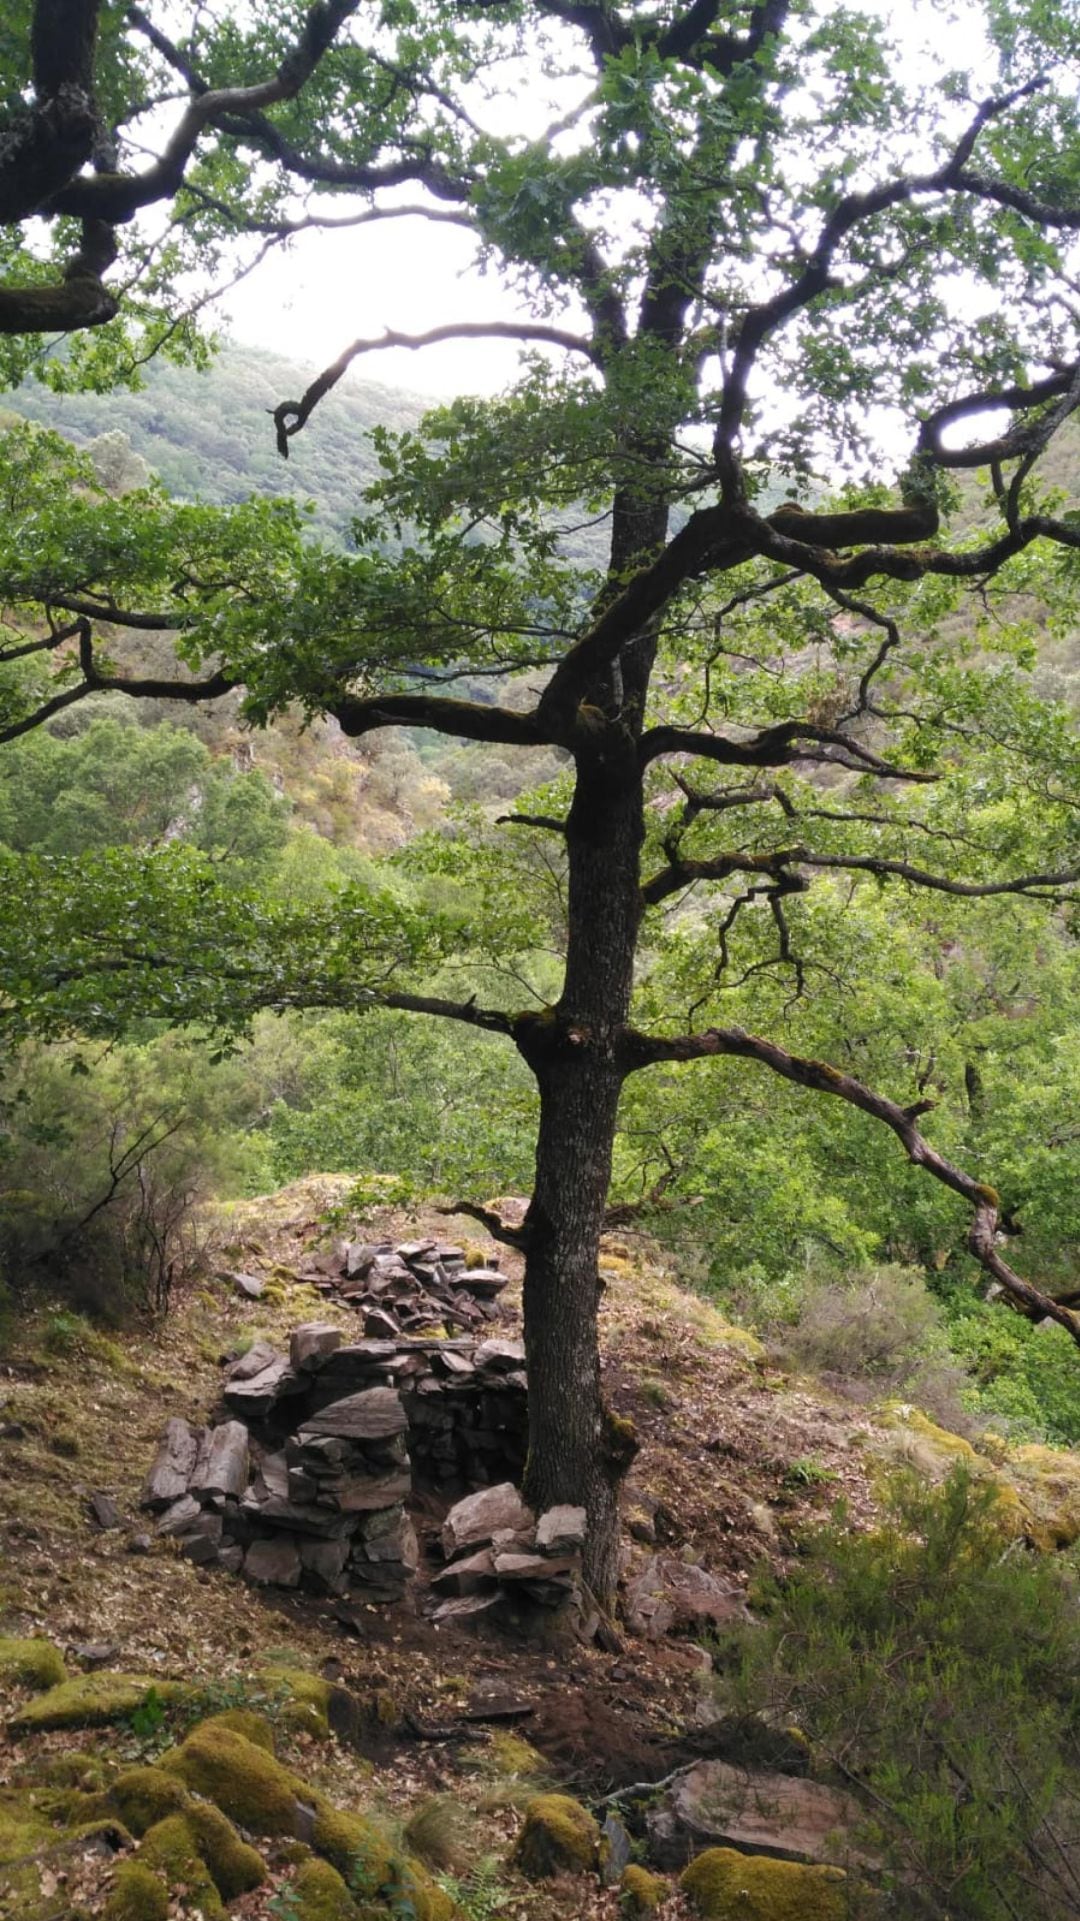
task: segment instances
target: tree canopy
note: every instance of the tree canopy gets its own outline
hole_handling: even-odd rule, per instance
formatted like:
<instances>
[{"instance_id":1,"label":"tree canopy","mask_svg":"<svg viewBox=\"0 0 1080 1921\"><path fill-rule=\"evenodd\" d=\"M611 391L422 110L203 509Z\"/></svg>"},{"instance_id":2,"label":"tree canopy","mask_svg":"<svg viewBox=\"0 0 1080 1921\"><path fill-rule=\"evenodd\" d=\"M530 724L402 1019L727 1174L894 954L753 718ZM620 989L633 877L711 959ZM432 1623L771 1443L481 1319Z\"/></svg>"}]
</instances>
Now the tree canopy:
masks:
<instances>
[{"instance_id":1,"label":"tree canopy","mask_svg":"<svg viewBox=\"0 0 1080 1921\"><path fill-rule=\"evenodd\" d=\"M178 325L179 276L243 234L276 242L342 202L351 221L414 215L462 224L524 302L520 321L422 324L407 342L509 332L525 349L521 382L497 402L454 401L412 431L376 433L380 475L359 504L349 551L320 550L290 506L254 501L225 514L142 491L109 501L73 455L26 433L9 440L0 593L19 629L3 644L3 738L18 738L96 694L207 701L239 686L255 723L295 703L354 738L395 725L564 758L565 776L500 827L503 846L529 839L556 892L539 939L510 854L492 855L485 924L396 941L393 902L372 900L370 956L338 939L331 968L286 926L284 960L248 955L259 912L232 897L216 936L204 876L145 860L138 889L181 889L135 941L121 870L96 873L111 907L87 926L67 876L24 869L25 916L65 958L63 914L76 922L79 1019L99 1005L95 982L124 980L139 1011L230 1020L289 995L405 1008L506 1037L536 1077L540 1111L535 1190L523 1230L492 1226L525 1247L532 1499L587 1501L591 1579L604 1595L614 1585L614 1494L629 1446L604 1413L596 1335L597 1263L620 1099L642 1071L716 1061L743 1063L875 1120L971 1211L970 1251L1019 1308L1080 1333L1074 1311L1004 1258L1006 1215L987 1166L965 1167L933 1138L931 1075L888 1026L859 908L898 889L926 896L926 949L962 950L971 919L1004 902L1030 951L1070 926L1080 877L1074 719L1031 690L1032 628L1075 619L1080 512L1044 470L1080 399L1075 283L1080 209L1076 16L1065 5L998 5L963 12L964 65L917 8L894 20L826 0L741 6L448 5L202 16L175 42L143 14L38 3L31 38L34 91L13 110L6 171L38 196L0 202L19 240L1 310L22 366L28 325L114 328ZM169 207L169 237L128 296L106 290L116 232L145 249L141 209ZM278 447L318 430L318 404L352 362L388 339L356 341L305 393L276 407ZM825 988L845 998L852 1017L836 1064L788 1044ZM34 286L22 286L30 212L79 249L58 283L34 253ZM549 125L507 132L507 95L528 73L553 99ZM176 673L132 672L123 650L147 631L176 635ZM4 984L13 1008L32 1000L21 933ZM82 22L59 63L46 56L58 10ZM569 544L585 523L605 535L596 566ZM98 377L78 344L57 378ZM135 126L160 147L146 168L135 164Z\"/></svg>"}]
</instances>

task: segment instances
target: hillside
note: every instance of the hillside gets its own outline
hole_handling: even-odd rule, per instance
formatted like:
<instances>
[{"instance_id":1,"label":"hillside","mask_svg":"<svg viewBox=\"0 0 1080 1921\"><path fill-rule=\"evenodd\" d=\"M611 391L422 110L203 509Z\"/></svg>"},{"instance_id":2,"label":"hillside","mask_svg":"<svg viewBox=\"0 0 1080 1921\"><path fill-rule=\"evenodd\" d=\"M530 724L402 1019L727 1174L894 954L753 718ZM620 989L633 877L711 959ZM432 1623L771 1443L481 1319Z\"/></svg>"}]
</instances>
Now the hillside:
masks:
<instances>
[{"instance_id":1,"label":"hillside","mask_svg":"<svg viewBox=\"0 0 1080 1921\"><path fill-rule=\"evenodd\" d=\"M317 431L294 440L287 463L277 452L270 413L283 400L299 396L317 370L251 347L225 346L204 372L155 359L146 366L140 389L58 395L34 382L2 397L4 409L48 425L80 445L104 433L121 432L173 496L227 506L258 492L313 503L312 529L327 539L344 540L363 488L377 468L368 437L375 425L399 430L414 425L431 400L351 376L344 381L320 405Z\"/></svg>"},{"instance_id":2,"label":"hillside","mask_svg":"<svg viewBox=\"0 0 1080 1921\"><path fill-rule=\"evenodd\" d=\"M166 1416L204 1421L220 1395L222 1361L313 1320L355 1339L356 1314L300 1277L313 1252L329 1245L327 1217L373 1240L475 1232L466 1221L377 1210L353 1224L341 1217L342 1182L311 1181L219 1215L207 1278L160 1331L115 1343L60 1309L21 1325L0 1373L4 1570L0 1608L0 1685L9 1734L0 1754L0 1908L4 1921L156 1921L164 1882L170 1917L229 1915L249 1921L354 1921L383 1915L613 1921L617 1914L772 1916L767 1906L711 1907L674 1873L708 1838L680 1824L702 1768L765 1766L780 1795L798 1788L804 1818L816 1795L849 1805L792 1740L726 1711L717 1690L726 1631L761 1608L764 1566L784 1575L839 1496L857 1534L880 1523L884 1475L905 1462L932 1483L962 1457L1029 1539L1056 1546L1080 1536L1080 1485L1075 1456L951 1436L908 1408L867 1405L782 1372L758 1342L681 1287L645 1241L608 1241L604 1324L608 1396L642 1443L624 1498L623 1621L597 1638L543 1610L473 1627L428 1618L446 1498L419 1492L412 1509L422 1553L416 1580L396 1606L251 1586L187 1557L139 1506L140 1491ZM168 1854L157 1819L189 1807L170 1772L209 1754L207 1727L236 1760L269 1740L290 1774L316 1808L340 1809L333 1832L424 1855L445 1893L403 1865L410 1892L363 1903L354 1869L322 1831L277 1828L229 1778L186 1775L258 1848L245 1854L228 1822L197 1826L202 1855ZM592 1872L593 1841L550 1880L521 1841L523 1811L536 1826L539 1791L575 1796L650 1864L620 1890ZM763 1853L739 1840L754 1886L770 1851L788 1855L809 1894L824 1887L815 1847L791 1830ZM499 1338L517 1331L519 1263L510 1255ZM71 1683L63 1694L41 1692L62 1661ZM250 1300L234 1279L237 1266L263 1294ZM821 1921L850 1912L831 1892ZM356 1899L343 1894L330 1861L349 1875Z\"/></svg>"}]
</instances>

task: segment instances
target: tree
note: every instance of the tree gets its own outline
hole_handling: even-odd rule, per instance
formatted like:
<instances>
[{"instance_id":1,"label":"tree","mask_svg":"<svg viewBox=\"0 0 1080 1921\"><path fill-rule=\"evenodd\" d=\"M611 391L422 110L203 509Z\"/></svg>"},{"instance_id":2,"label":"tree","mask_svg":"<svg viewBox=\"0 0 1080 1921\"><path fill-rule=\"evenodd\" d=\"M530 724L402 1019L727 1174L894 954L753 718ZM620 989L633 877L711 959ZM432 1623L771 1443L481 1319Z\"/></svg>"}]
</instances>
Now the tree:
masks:
<instances>
[{"instance_id":1,"label":"tree","mask_svg":"<svg viewBox=\"0 0 1080 1921\"><path fill-rule=\"evenodd\" d=\"M877 16L819 1L650 8L542 2L393 10L364 27L351 7L313 8L277 79L238 95L200 44L150 35L157 56L193 90L182 121L186 192L234 222L238 155L251 191L274 162L279 229L288 180L340 187L337 154L361 124L371 170L347 175L371 193L414 179L429 217L463 222L528 297L532 318L498 327L439 324L407 342L503 331L560 359L529 358L516 392L488 406L459 400L412 433L377 437L382 470L346 555L307 548L295 513L256 502L228 517L159 500L58 502L24 471L0 538L3 598L46 626L8 699L7 737L29 731L93 692L207 700L241 683L256 722L292 701L335 719L349 738L400 725L510 750L560 749L569 772L554 797L513 814L504 834L541 836L564 866L565 943L558 988L529 1012L431 988L453 932L412 925L404 939L383 901L362 965L340 923L324 961L314 923L247 927L241 901L198 905L198 995L185 987L184 915L201 884L142 863L151 904L135 937L127 888L106 871L110 911L78 926L42 992L51 1019L65 978L78 978L72 1018L102 1019L101 985L130 974L132 1002L176 1018L261 1004L382 1004L505 1036L533 1071L540 1099L534 1192L523 1231L480 1216L523 1249L531 1430L526 1492L537 1505L584 1500L589 1514L588 1576L601 1596L615 1588L615 1495L633 1443L604 1408L597 1337L598 1265L617 1113L626 1082L656 1067L722 1059L762 1069L885 1123L910 1158L970 1208L970 1251L1016 1305L1080 1335L1080 1320L1004 1260L1000 1197L919 1130L932 1099L911 1062L893 1058L889 1097L859 1077L867 1033L853 1032L842 1069L721 1018L732 979L777 1034L822 973L852 974L842 888L923 889L948 940L961 940L958 907L1005 897L1024 917L1069 915L1076 894L1077 742L1070 719L1027 689L1018 612L1048 603L1059 621L1075 608L1080 518L1039 476L1080 398L1075 282L1080 193L1075 20L1065 8L1001 4L965 15L971 71L890 43ZM555 78L558 116L537 139L503 133L479 71ZM99 651L149 627L176 632L187 675L171 680L120 672ZM349 363L391 339L357 342L275 421L282 453ZM146 191L81 173L48 204L70 214ZM228 218L189 168L195 127L213 129L212 166L233 174ZM599 565L571 558L581 523L604 527ZM226 937L236 946L216 1004L207 982ZM371 38L326 50L330 17ZM63 663L60 689L30 683L49 656ZM40 872L27 883L26 925L40 914Z\"/></svg>"}]
</instances>

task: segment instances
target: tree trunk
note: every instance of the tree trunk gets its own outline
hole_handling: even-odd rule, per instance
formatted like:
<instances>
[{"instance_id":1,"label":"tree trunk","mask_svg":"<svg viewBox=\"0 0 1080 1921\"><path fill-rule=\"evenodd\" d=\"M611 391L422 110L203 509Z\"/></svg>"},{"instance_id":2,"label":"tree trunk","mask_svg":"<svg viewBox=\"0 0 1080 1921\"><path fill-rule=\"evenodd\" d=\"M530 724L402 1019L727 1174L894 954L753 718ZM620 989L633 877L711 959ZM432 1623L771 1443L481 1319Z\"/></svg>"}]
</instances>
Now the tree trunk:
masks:
<instances>
[{"instance_id":1,"label":"tree trunk","mask_svg":"<svg viewBox=\"0 0 1080 1921\"><path fill-rule=\"evenodd\" d=\"M609 1186L616 1119L622 1079L618 1042L629 1008L639 916L639 864L643 811L635 744L631 732L615 721L579 759L577 788L567 825L569 872L569 934L563 995L555 1009L520 1024L519 1047L538 1079L541 1107L534 1194L526 1222L525 1338L529 1384L529 1447L524 1493L537 1512L560 1502L586 1506L585 1579L603 1605L613 1602L618 1569L617 1488L633 1454L632 1432L613 1420L602 1398L597 1320L599 1247Z\"/></svg>"}]
</instances>

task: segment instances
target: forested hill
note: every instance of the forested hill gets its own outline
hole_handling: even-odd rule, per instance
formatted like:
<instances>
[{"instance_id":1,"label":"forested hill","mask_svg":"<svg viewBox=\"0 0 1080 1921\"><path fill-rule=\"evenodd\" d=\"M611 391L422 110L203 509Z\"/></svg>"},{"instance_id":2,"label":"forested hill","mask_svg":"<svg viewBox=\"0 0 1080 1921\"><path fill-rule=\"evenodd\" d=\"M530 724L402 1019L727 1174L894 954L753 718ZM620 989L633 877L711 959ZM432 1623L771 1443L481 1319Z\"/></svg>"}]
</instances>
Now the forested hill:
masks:
<instances>
[{"instance_id":1,"label":"forested hill","mask_svg":"<svg viewBox=\"0 0 1080 1921\"><path fill-rule=\"evenodd\" d=\"M254 492L289 496L314 503L313 528L326 537L342 538L376 464L368 434L376 424L399 430L415 423L431 402L427 397L357 380L346 380L319 405L318 432L294 439L288 463L277 453L270 411L283 400L299 397L314 376L312 368L251 347L228 345L202 373L155 359L147 365L141 390L58 395L32 381L2 399L3 408L51 426L80 445L105 433L125 433L133 449L174 496L223 505L238 502Z\"/></svg>"}]
</instances>

